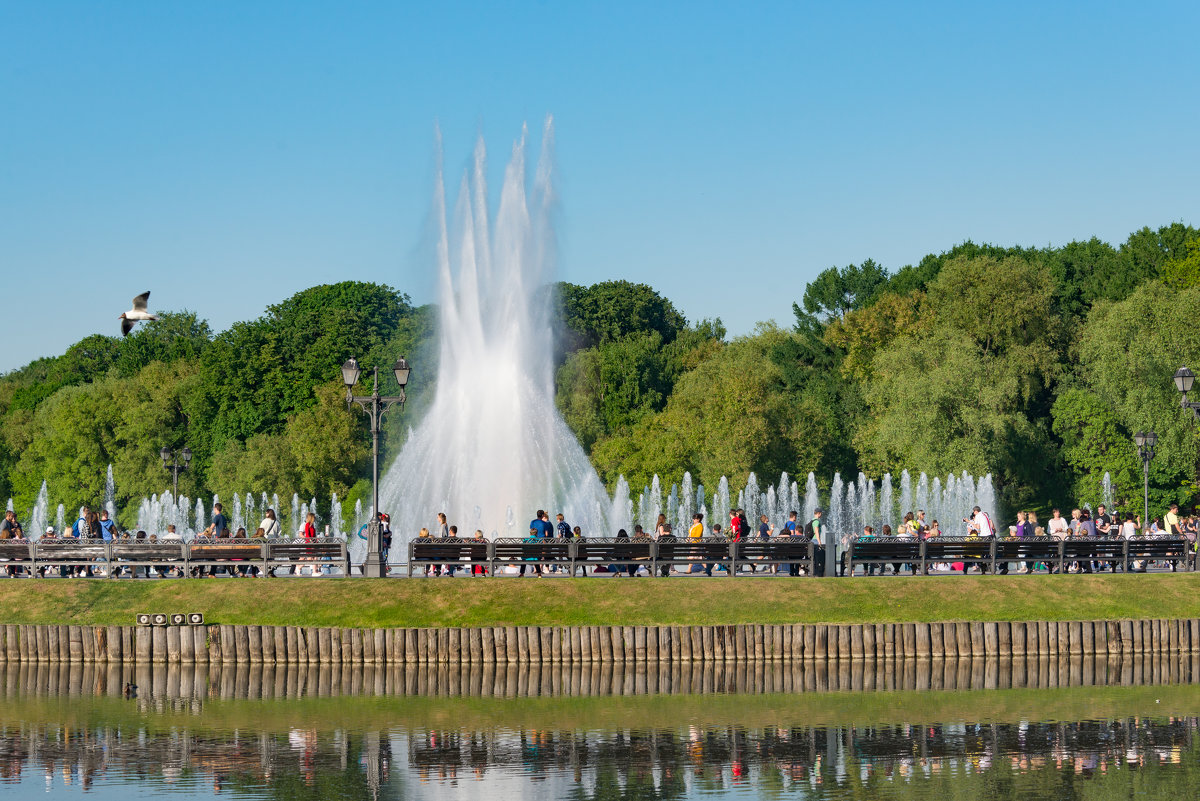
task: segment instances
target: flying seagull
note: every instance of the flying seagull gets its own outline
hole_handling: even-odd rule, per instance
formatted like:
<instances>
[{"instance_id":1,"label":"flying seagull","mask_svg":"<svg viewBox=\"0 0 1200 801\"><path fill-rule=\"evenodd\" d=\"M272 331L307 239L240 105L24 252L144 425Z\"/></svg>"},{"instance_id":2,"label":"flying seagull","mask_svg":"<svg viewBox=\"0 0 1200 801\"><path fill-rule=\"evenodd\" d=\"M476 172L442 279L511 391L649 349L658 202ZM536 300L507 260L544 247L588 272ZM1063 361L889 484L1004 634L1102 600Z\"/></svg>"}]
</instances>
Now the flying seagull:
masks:
<instances>
[{"instance_id":1,"label":"flying seagull","mask_svg":"<svg viewBox=\"0 0 1200 801\"><path fill-rule=\"evenodd\" d=\"M137 321L153 320L158 321L158 317L147 312L147 302L150 295L149 290L133 299L133 309L123 313L119 317L122 321L121 326L122 336L128 336Z\"/></svg>"}]
</instances>

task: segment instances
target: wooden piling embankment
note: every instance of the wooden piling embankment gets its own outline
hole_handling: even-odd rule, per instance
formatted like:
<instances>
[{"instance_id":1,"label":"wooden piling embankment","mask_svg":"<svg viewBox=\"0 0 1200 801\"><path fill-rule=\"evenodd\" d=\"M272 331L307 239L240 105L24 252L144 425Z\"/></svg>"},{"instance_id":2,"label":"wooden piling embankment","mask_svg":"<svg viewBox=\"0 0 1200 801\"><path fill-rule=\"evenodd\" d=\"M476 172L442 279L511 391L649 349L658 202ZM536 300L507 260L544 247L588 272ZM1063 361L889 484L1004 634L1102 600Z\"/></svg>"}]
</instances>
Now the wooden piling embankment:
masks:
<instances>
[{"instance_id":1,"label":"wooden piling embankment","mask_svg":"<svg viewBox=\"0 0 1200 801\"><path fill-rule=\"evenodd\" d=\"M0 625L0 663L266 664L365 665L608 664L622 662L709 663L713 662L856 661L1031 657L1115 656L1200 653L1200 619L1049 621L956 621L925 623L678 626L634 626L345 629L284 626L124 626Z\"/></svg>"}]
</instances>

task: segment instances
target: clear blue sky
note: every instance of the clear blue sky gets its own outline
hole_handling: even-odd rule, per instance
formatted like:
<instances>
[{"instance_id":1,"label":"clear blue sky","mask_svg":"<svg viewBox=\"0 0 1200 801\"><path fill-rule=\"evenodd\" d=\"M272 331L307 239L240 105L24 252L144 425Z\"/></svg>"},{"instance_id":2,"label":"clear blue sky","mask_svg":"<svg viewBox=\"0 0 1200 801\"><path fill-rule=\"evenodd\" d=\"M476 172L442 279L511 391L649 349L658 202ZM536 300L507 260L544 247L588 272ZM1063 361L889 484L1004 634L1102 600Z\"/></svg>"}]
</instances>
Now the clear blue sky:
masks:
<instances>
[{"instance_id":1,"label":"clear blue sky","mask_svg":"<svg viewBox=\"0 0 1200 801\"><path fill-rule=\"evenodd\" d=\"M1200 3L882 3L530 2L526 3L0 2L0 372L55 353L91 333L118 334L117 317L133 295L150 288L154 309L193 309L220 330L309 285L351 278L389 283L422 302L435 299L426 234L434 171L434 125L442 126L452 189L479 133L485 135L497 175L524 121L536 132L547 112L556 116L561 206L559 277L582 284L620 277L652 284L692 319L720 315L735 335L768 318L791 324L791 305L817 271L873 257L891 270L967 239L1044 246L1096 235L1115 243L1143 224L1200 223Z\"/></svg>"}]
</instances>

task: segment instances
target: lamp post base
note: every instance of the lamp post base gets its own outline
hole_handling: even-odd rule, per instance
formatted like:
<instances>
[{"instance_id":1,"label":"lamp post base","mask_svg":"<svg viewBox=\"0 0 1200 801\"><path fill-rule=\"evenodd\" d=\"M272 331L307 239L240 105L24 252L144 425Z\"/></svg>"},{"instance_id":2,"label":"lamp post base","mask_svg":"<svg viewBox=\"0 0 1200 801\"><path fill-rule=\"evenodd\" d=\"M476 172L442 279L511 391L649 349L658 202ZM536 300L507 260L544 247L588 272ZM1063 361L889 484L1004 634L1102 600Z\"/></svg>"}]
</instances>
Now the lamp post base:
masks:
<instances>
[{"instance_id":1,"label":"lamp post base","mask_svg":"<svg viewBox=\"0 0 1200 801\"><path fill-rule=\"evenodd\" d=\"M382 562L381 552L369 552L366 556L362 568L362 573L363 577L380 578L387 577L387 566Z\"/></svg>"}]
</instances>

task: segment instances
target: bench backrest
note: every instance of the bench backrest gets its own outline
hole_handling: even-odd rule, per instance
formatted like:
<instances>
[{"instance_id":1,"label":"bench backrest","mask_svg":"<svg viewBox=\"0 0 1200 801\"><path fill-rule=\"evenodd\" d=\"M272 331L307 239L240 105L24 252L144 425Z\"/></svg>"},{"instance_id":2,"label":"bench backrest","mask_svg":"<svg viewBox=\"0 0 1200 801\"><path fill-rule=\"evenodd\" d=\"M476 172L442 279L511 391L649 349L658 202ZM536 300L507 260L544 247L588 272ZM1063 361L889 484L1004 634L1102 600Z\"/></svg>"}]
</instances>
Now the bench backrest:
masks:
<instances>
[{"instance_id":1,"label":"bench backrest","mask_svg":"<svg viewBox=\"0 0 1200 801\"><path fill-rule=\"evenodd\" d=\"M185 545L181 542L157 542L153 543L137 541L113 543L111 550L112 558L117 560L138 561L163 560L178 560L183 558Z\"/></svg>"},{"instance_id":2,"label":"bench backrest","mask_svg":"<svg viewBox=\"0 0 1200 801\"><path fill-rule=\"evenodd\" d=\"M1027 537L1023 538L999 538L995 542L997 561L1008 561L1020 559L1040 560L1057 559L1059 554L1059 541L1050 537Z\"/></svg>"},{"instance_id":3,"label":"bench backrest","mask_svg":"<svg viewBox=\"0 0 1200 801\"><path fill-rule=\"evenodd\" d=\"M774 560L789 561L806 560L809 556L810 540L806 538L789 536L764 540L760 538L752 538L740 540L737 544L738 559L745 559L750 558L769 562Z\"/></svg>"},{"instance_id":4,"label":"bench backrest","mask_svg":"<svg viewBox=\"0 0 1200 801\"><path fill-rule=\"evenodd\" d=\"M701 538L697 539L685 538L664 537L657 540L657 558L664 561L679 560L689 561L703 559L713 560L730 559L730 542L723 538Z\"/></svg>"},{"instance_id":5,"label":"bench backrest","mask_svg":"<svg viewBox=\"0 0 1200 801\"><path fill-rule=\"evenodd\" d=\"M39 540L34 543L34 553L37 560L93 559L102 558L107 559L107 545L104 541L87 539L83 540L61 539L56 539L50 540Z\"/></svg>"},{"instance_id":6,"label":"bench backrest","mask_svg":"<svg viewBox=\"0 0 1200 801\"><path fill-rule=\"evenodd\" d=\"M477 561L482 562L488 559L489 542L455 538L417 538L409 542L411 558L423 561Z\"/></svg>"},{"instance_id":7,"label":"bench backrest","mask_svg":"<svg viewBox=\"0 0 1200 801\"><path fill-rule=\"evenodd\" d=\"M1185 557L1192 544L1182 537L1166 536L1152 537L1131 538L1128 542L1128 551L1130 558L1145 559L1177 559Z\"/></svg>"},{"instance_id":8,"label":"bench backrest","mask_svg":"<svg viewBox=\"0 0 1200 801\"><path fill-rule=\"evenodd\" d=\"M219 544L211 543L196 544L194 541L189 547L189 560L194 561L238 561L258 559L262 558L261 540L252 541L240 540L235 543L227 540Z\"/></svg>"},{"instance_id":9,"label":"bench backrest","mask_svg":"<svg viewBox=\"0 0 1200 801\"><path fill-rule=\"evenodd\" d=\"M850 539L850 546L852 550L852 558L857 561L869 561L873 560L888 561L912 561L920 559L920 541L913 537L872 537L860 538L856 537Z\"/></svg>"},{"instance_id":10,"label":"bench backrest","mask_svg":"<svg viewBox=\"0 0 1200 801\"><path fill-rule=\"evenodd\" d=\"M572 541L564 539L551 538L547 539L541 538L499 538L494 541L494 559L513 559L536 560L544 559L565 560L570 559Z\"/></svg>"},{"instance_id":11,"label":"bench backrest","mask_svg":"<svg viewBox=\"0 0 1200 801\"><path fill-rule=\"evenodd\" d=\"M0 540L0 558L10 562L17 561L32 561L31 544L28 540L18 539L20 540Z\"/></svg>"},{"instance_id":12,"label":"bench backrest","mask_svg":"<svg viewBox=\"0 0 1200 801\"><path fill-rule=\"evenodd\" d=\"M648 538L584 538L575 542L577 560L603 563L650 560L653 541Z\"/></svg>"},{"instance_id":13,"label":"bench backrest","mask_svg":"<svg viewBox=\"0 0 1200 801\"><path fill-rule=\"evenodd\" d=\"M990 561L991 555L992 540L988 538L935 537L925 540L926 561Z\"/></svg>"}]
</instances>

